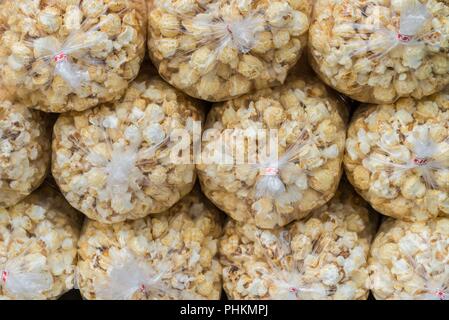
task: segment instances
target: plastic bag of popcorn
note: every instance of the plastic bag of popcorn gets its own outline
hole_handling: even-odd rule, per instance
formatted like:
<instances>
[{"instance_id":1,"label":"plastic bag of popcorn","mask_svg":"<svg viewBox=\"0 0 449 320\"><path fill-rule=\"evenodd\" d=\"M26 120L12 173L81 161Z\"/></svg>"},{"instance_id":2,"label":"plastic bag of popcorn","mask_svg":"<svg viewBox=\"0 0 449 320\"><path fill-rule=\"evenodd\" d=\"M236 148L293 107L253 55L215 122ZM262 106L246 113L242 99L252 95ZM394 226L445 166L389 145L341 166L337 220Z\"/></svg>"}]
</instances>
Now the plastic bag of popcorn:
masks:
<instances>
[{"instance_id":1,"label":"plastic bag of popcorn","mask_svg":"<svg viewBox=\"0 0 449 320\"><path fill-rule=\"evenodd\" d=\"M278 0L274 1L248 0L219 0L205 1L183 0L147 0L149 21L149 39L148 43L150 56L163 78L176 87L197 98L210 101L225 101L257 89L267 88L284 83L289 69L295 65L307 43L307 37L313 0Z\"/></svg>"},{"instance_id":2,"label":"plastic bag of popcorn","mask_svg":"<svg viewBox=\"0 0 449 320\"><path fill-rule=\"evenodd\" d=\"M145 51L146 27L146 11L145 0L65 0L61 1L3 0L0 6L0 24L2 29L0 33L0 75L3 85L16 93L21 102L29 106L48 112L81 111L105 102L118 100L123 94L131 81L137 76Z\"/></svg>"},{"instance_id":3,"label":"plastic bag of popcorn","mask_svg":"<svg viewBox=\"0 0 449 320\"><path fill-rule=\"evenodd\" d=\"M449 214L449 92L437 94L419 101L411 98L402 98L392 105L374 105L366 106L360 109L350 125L346 147L345 166L348 177L359 193L380 213L410 222L421 221Z\"/></svg>"},{"instance_id":4,"label":"plastic bag of popcorn","mask_svg":"<svg viewBox=\"0 0 449 320\"><path fill-rule=\"evenodd\" d=\"M50 140L51 142L49 123L39 111L28 109L20 103L16 103L5 91L0 90L0 149L0 207L8 207L16 204L27 196L41 184L47 174L50 164Z\"/></svg>"},{"instance_id":5,"label":"plastic bag of popcorn","mask_svg":"<svg viewBox=\"0 0 449 320\"><path fill-rule=\"evenodd\" d=\"M47 186L43 186L19 203L7 209L0 209L0 299L15 299L19 300L40 299L56 299L74 287L74 271L76 266L77 244L81 227L81 215L72 208L58 192Z\"/></svg>"},{"instance_id":6,"label":"plastic bag of popcorn","mask_svg":"<svg viewBox=\"0 0 449 320\"><path fill-rule=\"evenodd\" d=\"M263 230L251 225L230 220L225 227L225 234L220 243L219 251L223 268L224 289L230 299L246 299L257 300L261 299L280 300L346 300L367 299L369 291L369 282L367 261L371 240L375 233L377 225L377 216L368 210L369 206L346 185L342 184L336 197L323 207L314 211L307 220L292 223L286 227L272 230Z\"/></svg>"},{"instance_id":7,"label":"plastic bag of popcorn","mask_svg":"<svg viewBox=\"0 0 449 320\"><path fill-rule=\"evenodd\" d=\"M190 159L196 125L204 118L198 103L173 88L157 77L147 77L143 76L131 84L124 97L117 103L104 105L82 112L72 112L61 115L56 124L54 130L52 171L55 179L66 198L74 207L92 219L105 223L115 223L130 219L144 218L147 214L164 212L192 190L196 179L195 166ZM180 149L187 155L188 159L175 157ZM177 133L186 135L180 143ZM198 134L200 140L201 130Z\"/></svg>"},{"instance_id":8,"label":"plastic bag of popcorn","mask_svg":"<svg viewBox=\"0 0 449 320\"><path fill-rule=\"evenodd\" d=\"M199 192L194 191L165 213L136 220L110 225L106 225L87 219L79 244L78 282L81 293L85 299L108 300L180 300L219 299L221 292L221 267L217 257L218 238L222 235L221 216L216 209L207 202Z\"/></svg>"},{"instance_id":9,"label":"plastic bag of popcorn","mask_svg":"<svg viewBox=\"0 0 449 320\"><path fill-rule=\"evenodd\" d=\"M310 28L310 41L309 46L312 65L321 78L332 87L356 100L368 103L391 103L402 97L422 98L438 92L449 83L449 2L440 0L400 0L384 1L370 0L364 1L344 0L340 1L316 0L313 21Z\"/></svg>"},{"instance_id":10,"label":"plastic bag of popcorn","mask_svg":"<svg viewBox=\"0 0 449 320\"><path fill-rule=\"evenodd\" d=\"M384 222L372 245L369 261L369 268L371 284L371 289L376 299L383 300L449 300L449 248L448 244L449 234L449 218L438 218L427 222L420 222L410 223L398 220L388 219Z\"/></svg>"},{"instance_id":11,"label":"plastic bag of popcorn","mask_svg":"<svg viewBox=\"0 0 449 320\"><path fill-rule=\"evenodd\" d=\"M261 90L254 94L241 97L215 106L209 113L202 140L202 161L197 167L203 191L212 202L237 221L254 224L262 228L273 228L286 225L294 220L304 218L310 211L323 205L332 198L338 186L342 172L341 166L343 157L346 129L342 114L345 107L338 98L334 97L321 82L311 76L289 78L284 86Z\"/></svg>"}]
</instances>

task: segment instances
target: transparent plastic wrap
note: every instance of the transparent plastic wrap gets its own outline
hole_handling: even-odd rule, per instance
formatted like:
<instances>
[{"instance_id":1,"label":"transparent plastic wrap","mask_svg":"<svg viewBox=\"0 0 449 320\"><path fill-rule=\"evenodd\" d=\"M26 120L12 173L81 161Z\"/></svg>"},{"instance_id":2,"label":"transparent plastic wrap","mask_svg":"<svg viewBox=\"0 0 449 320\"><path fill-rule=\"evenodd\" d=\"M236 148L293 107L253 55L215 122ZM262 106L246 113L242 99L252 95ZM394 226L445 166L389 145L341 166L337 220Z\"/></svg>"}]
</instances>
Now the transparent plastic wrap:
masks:
<instances>
[{"instance_id":1,"label":"transparent plastic wrap","mask_svg":"<svg viewBox=\"0 0 449 320\"><path fill-rule=\"evenodd\" d=\"M369 282L367 261L371 242L377 227L377 216L369 211L369 207L347 184L342 183L336 197L320 209L314 210L307 220L292 223L286 227L272 230L263 230L251 225L233 221L229 221L225 227L225 234L221 240L219 250L223 271L224 289L230 299L240 300L244 299L257 300L263 299L276 300L346 300L367 299L369 292Z\"/></svg>"},{"instance_id":2,"label":"transparent plastic wrap","mask_svg":"<svg viewBox=\"0 0 449 320\"><path fill-rule=\"evenodd\" d=\"M47 175L50 165L50 144L51 138L49 122L39 111L28 109L21 104L14 102L11 98L8 93L0 89L0 199L0 207L8 207L16 204L27 196L41 184Z\"/></svg>"},{"instance_id":3,"label":"transparent plastic wrap","mask_svg":"<svg viewBox=\"0 0 449 320\"><path fill-rule=\"evenodd\" d=\"M389 218L383 224L373 243L369 260L369 266L371 285L371 289L376 299L383 300L449 300L449 218L438 218L425 222L409 223Z\"/></svg>"},{"instance_id":4,"label":"transparent plastic wrap","mask_svg":"<svg viewBox=\"0 0 449 320\"><path fill-rule=\"evenodd\" d=\"M176 163L172 158L172 152L179 143L172 135L179 131L188 132L192 146L194 124L204 118L199 104L170 86L157 77L142 76L132 83L125 95L118 103L104 105L82 112L73 112L61 115L54 129L52 173L66 198L72 205L92 219L105 223L115 223L130 219L142 218L152 213L159 213L167 210L192 190L196 179L195 166L192 162Z\"/></svg>"},{"instance_id":5,"label":"transparent plastic wrap","mask_svg":"<svg viewBox=\"0 0 449 320\"><path fill-rule=\"evenodd\" d=\"M313 0L278 0L274 1L260 0L217 0L207 1L181 0L147 0L149 21L149 53L161 76L170 83L193 97L215 102L228 100L247 93L251 91L283 84L290 68L294 66L300 57L307 44L307 37Z\"/></svg>"},{"instance_id":6,"label":"transparent plastic wrap","mask_svg":"<svg viewBox=\"0 0 449 320\"><path fill-rule=\"evenodd\" d=\"M282 87L261 90L254 94L241 97L222 104L215 105L208 115L202 142L202 163L197 165L198 172L203 192L217 206L237 221L254 224L262 228L273 228L286 225L294 220L304 218L313 210L323 205L332 198L338 186L342 172L342 163L346 133L344 117L346 107L319 81L310 74L305 77L291 76Z\"/></svg>"},{"instance_id":7,"label":"transparent plastic wrap","mask_svg":"<svg viewBox=\"0 0 449 320\"><path fill-rule=\"evenodd\" d=\"M392 103L402 97L412 97L420 99L438 92L449 83L449 2L440 0L394 0L388 1L366 0L344 0L340 1L316 0L313 21L310 28L309 49L311 64L324 81L339 91L358 101L377 104Z\"/></svg>"},{"instance_id":8,"label":"transparent plastic wrap","mask_svg":"<svg viewBox=\"0 0 449 320\"><path fill-rule=\"evenodd\" d=\"M3 0L0 4L0 48L0 83L8 89L15 92L20 101L28 106L48 112L82 111L102 103L119 100L131 81L137 76L145 51L146 29L146 9L145 0L88 0L66 1Z\"/></svg>"},{"instance_id":9,"label":"transparent plastic wrap","mask_svg":"<svg viewBox=\"0 0 449 320\"><path fill-rule=\"evenodd\" d=\"M346 143L345 168L349 179L363 197L380 213L399 219L411 222L428 220L440 216L449 215L449 91L428 97L421 100L415 100L411 98L403 98L393 105L372 105L362 107L355 116L350 126Z\"/></svg>"},{"instance_id":10,"label":"transparent plastic wrap","mask_svg":"<svg viewBox=\"0 0 449 320\"><path fill-rule=\"evenodd\" d=\"M78 283L83 298L91 300L212 300L221 299L221 268L217 256L218 238L222 235L221 217L217 210L203 199L199 192L194 191L165 213L142 219L111 225L105 225L87 219L79 244Z\"/></svg>"},{"instance_id":11,"label":"transparent plastic wrap","mask_svg":"<svg viewBox=\"0 0 449 320\"><path fill-rule=\"evenodd\" d=\"M72 208L58 192L47 186L43 186L18 204L7 209L0 209L0 299L27 300L34 299L38 300L51 299L56 299L74 287L74 271L76 266L77 244L81 227L81 215Z\"/></svg>"}]
</instances>

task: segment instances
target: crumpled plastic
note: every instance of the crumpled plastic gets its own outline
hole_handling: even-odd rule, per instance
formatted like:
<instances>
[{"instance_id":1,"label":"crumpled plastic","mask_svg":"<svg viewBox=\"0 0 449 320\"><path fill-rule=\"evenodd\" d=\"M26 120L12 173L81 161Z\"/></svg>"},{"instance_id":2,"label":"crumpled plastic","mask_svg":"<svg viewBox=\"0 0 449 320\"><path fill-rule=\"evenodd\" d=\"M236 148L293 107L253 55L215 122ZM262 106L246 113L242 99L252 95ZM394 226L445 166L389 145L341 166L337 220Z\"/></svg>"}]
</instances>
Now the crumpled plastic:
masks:
<instances>
[{"instance_id":1,"label":"crumpled plastic","mask_svg":"<svg viewBox=\"0 0 449 320\"><path fill-rule=\"evenodd\" d=\"M213 102L228 100L257 89L261 89L283 84L289 71L298 60L307 44L307 37L313 1L307 0L289 1L233 0L229 1L219 0L207 1L147 0L149 20L149 53L161 76L171 84L194 97Z\"/></svg>"}]
</instances>

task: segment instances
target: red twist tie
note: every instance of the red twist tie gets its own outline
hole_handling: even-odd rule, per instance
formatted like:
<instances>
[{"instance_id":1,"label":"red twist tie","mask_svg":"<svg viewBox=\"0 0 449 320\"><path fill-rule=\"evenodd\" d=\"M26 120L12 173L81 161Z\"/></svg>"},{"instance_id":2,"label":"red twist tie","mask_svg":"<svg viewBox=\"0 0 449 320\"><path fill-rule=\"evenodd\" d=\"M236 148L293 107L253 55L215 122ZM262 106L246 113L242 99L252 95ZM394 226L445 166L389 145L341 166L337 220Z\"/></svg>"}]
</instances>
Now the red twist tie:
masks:
<instances>
[{"instance_id":1,"label":"red twist tie","mask_svg":"<svg viewBox=\"0 0 449 320\"><path fill-rule=\"evenodd\" d=\"M412 41L414 37L409 35L405 35L400 33L397 34L397 38L400 42L404 43L408 43Z\"/></svg>"},{"instance_id":2,"label":"red twist tie","mask_svg":"<svg viewBox=\"0 0 449 320\"><path fill-rule=\"evenodd\" d=\"M268 167L264 169L264 174L262 175L269 176L275 176L279 174L279 169L274 167Z\"/></svg>"},{"instance_id":3,"label":"red twist tie","mask_svg":"<svg viewBox=\"0 0 449 320\"><path fill-rule=\"evenodd\" d=\"M437 297L441 300L445 300L446 296L446 293L444 291L440 290L436 292Z\"/></svg>"},{"instance_id":4,"label":"red twist tie","mask_svg":"<svg viewBox=\"0 0 449 320\"><path fill-rule=\"evenodd\" d=\"M54 56L54 58L53 58L56 63L60 63L59 62L67 60L68 56L64 53L62 52Z\"/></svg>"},{"instance_id":5,"label":"red twist tie","mask_svg":"<svg viewBox=\"0 0 449 320\"><path fill-rule=\"evenodd\" d=\"M414 164L415 164L419 166L423 166L428 164L429 160L425 158L416 158L413 160Z\"/></svg>"},{"instance_id":6,"label":"red twist tie","mask_svg":"<svg viewBox=\"0 0 449 320\"><path fill-rule=\"evenodd\" d=\"M5 284L6 282L8 277L8 273L7 271L3 271L1 274L1 279Z\"/></svg>"},{"instance_id":7,"label":"red twist tie","mask_svg":"<svg viewBox=\"0 0 449 320\"><path fill-rule=\"evenodd\" d=\"M139 289L142 293L145 293L145 285L142 284Z\"/></svg>"}]
</instances>

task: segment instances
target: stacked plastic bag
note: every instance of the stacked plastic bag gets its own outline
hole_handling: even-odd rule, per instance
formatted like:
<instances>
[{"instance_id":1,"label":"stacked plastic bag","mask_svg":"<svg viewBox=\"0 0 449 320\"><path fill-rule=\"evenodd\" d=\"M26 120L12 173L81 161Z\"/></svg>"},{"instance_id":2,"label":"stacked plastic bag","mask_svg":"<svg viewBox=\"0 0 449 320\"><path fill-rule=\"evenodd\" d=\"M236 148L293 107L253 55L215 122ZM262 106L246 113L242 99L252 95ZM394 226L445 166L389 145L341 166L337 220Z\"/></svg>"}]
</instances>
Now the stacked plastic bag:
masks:
<instances>
[{"instance_id":1,"label":"stacked plastic bag","mask_svg":"<svg viewBox=\"0 0 449 320\"><path fill-rule=\"evenodd\" d=\"M352 191L348 185L342 184L338 195L326 205L314 211L306 220L295 222L285 227L272 230L263 230L251 225L233 221L229 221L225 228L225 234L220 245L221 260L223 265L223 274L224 288L228 296L233 299L315 300L330 299L340 300L367 299L369 291L369 282L367 261L371 240L377 227L375 214L369 212L368 205Z\"/></svg>"},{"instance_id":2,"label":"stacked plastic bag","mask_svg":"<svg viewBox=\"0 0 449 320\"><path fill-rule=\"evenodd\" d=\"M208 204L198 192L194 191L167 212L142 219L109 225L105 225L91 220L87 220L79 243L78 284L84 299L142 300L183 300L219 299L221 294L221 267L217 257L218 239L222 233L221 218L217 210Z\"/></svg>"},{"instance_id":3,"label":"stacked plastic bag","mask_svg":"<svg viewBox=\"0 0 449 320\"><path fill-rule=\"evenodd\" d=\"M345 132L344 113L345 106L327 90L325 86L311 75L289 78L285 85L271 89L266 89L217 105L209 112L202 143L202 163L197 166L201 185L206 196L222 210L238 221L255 224L262 228L273 228L286 225L292 221L307 216L310 211L323 205L332 198L338 186L342 171L341 166L344 150ZM265 137L271 132L275 132L276 136Z\"/></svg>"},{"instance_id":4,"label":"stacked plastic bag","mask_svg":"<svg viewBox=\"0 0 449 320\"><path fill-rule=\"evenodd\" d=\"M370 202L375 209L384 214L399 219L413 222L418 221L423 221L441 216L449 216L449 92L443 92L418 101L412 98L404 98L391 105L373 105L360 107L349 128L346 149L345 166L349 178L362 196Z\"/></svg>"},{"instance_id":5,"label":"stacked plastic bag","mask_svg":"<svg viewBox=\"0 0 449 320\"><path fill-rule=\"evenodd\" d=\"M130 85L124 97L118 103L105 105L82 112L66 113L59 118L54 129L52 173L62 192L71 204L90 218L105 223L114 223L132 219L142 218L151 213L159 213L167 210L192 190L196 178L195 165L189 162L193 149L188 147L193 144L193 130L196 122L202 123L203 116L198 104L156 77L143 76ZM174 158L175 150L181 147L173 134L184 129L187 134L187 160Z\"/></svg>"},{"instance_id":6,"label":"stacked plastic bag","mask_svg":"<svg viewBox=\"0 0 449 320\"><path fill-rule=\"evenodd\" d=\"M116 0L112 1L94 0L63 1L3 0L0 5L2 29L0 33L0 64L1 84L17 95L21 102L28 106L49 112L63 112L73 110L81 111L105 102L118 100L127 88L129 82L137 76L145 51L146 27L145 0Z\"/></svg>"},{"instance_id":7,"label":"stacked plastic bag","mask_svg":"<svg viewBox=\"0 0 449 320\"><path fill-rule=\"evenodd\" d=\"M385 1L369 0L365 1L345 0L340 1L326 0L317 0L314 9L314 15L310 30L310 47L311 64L324 81L332 87L356 100L369 103L391 103L402 97L420 98L434 94L449 84L449 54L449 3L439 0L405 0Z\"/></svg>"},{"instance_id":8,"label":"stacked plastic bag","mask_svg":"<svg viewBox=\"0 0 449 320\"><path fill-rule=\"evenodd\" d=\"M0 95L0 207L8 207L16 204L27 196L43 182L50 166L50 137L49 122L43 114L38 111L32 110L19 103L15 102L13 98L6 93L2 91Z\"/></svg>"},{"instance_id":9,"label":"stacked plastic bag","mask_svg":"<svg viewBox=\"0 0 449 320\"><path fill-rule=\"evenodd\" d=\"M449 300L449 218L438 218L427 222L421 222L409 223L397 220L389 219L383 223L371 249L371 256L369 262L371 285L372 291L376 299L415 300Z\"/></svg>"},{"instance_id":10,"label":"stacked plastic bag","mask_svg":"<svg viewBox=\"0 0 449 320\"><path fill-rule=\"evenodd\" d=\"M189 95L209 101L222 101L231 99L256 89L260 89L284 83L288 72L298 60L307 43L307 37L313 0L288 1L284 0L269 1L253 0L248 1L230 0L195 1L191 0L176 1L156 0L147 0L149 20L149 39L148 43L150 56L163 78Z\"/></svg>"},{"instance_id":11,"label":"stacked plastic bag","mask_svg":"<svg viewBox=\"0 0 449 320\"><path fill-rule=\"evenodd\" d=\"M48 186L44 186L19 203L7 209L0 209L0 299L16 299L20 300L37 299L56 299L69 290L73 289L77 254L77 246L81 225L80 215L71 207L59 193Z\"/></svg>"},{"instance_id":12,"label":"stacked plastic bag","mask_svg":"<svg viewBox=\"0 0 449 320\"><path fill-rule=\"evenodd\" d=\"M56 299L76 286L84 299L156 300L219 299L223 288L229 299L367 299L371 290L376 299L449 299L449 87L449 4L447 0L241 0L20 0L2 0L0 10L0 299ZM339 92L335 94L313 75L303 54L307 45L311 65L324 82ZM347 124L350 98L366 103L355 107L352 120ZM56 185L39 187L49 174L50 159ZM146 47L156 70L142 65ZM357 196L347 182L341 183L343 164L349 181L365 201ZM378 231L377 215L368 205L387 216ZM206 116L204 104L196 98L215 103ZM223 230L222 215L206 198L229 216ZM81 212L88 217L82 229Z\"/></svg>"}]
</instances>

